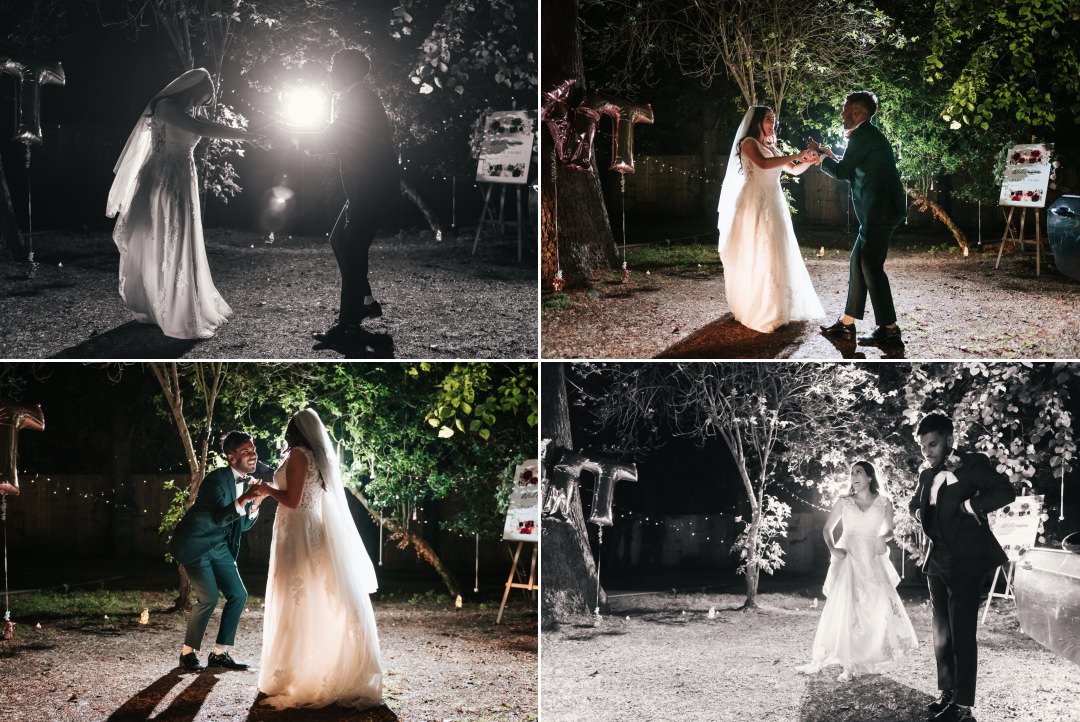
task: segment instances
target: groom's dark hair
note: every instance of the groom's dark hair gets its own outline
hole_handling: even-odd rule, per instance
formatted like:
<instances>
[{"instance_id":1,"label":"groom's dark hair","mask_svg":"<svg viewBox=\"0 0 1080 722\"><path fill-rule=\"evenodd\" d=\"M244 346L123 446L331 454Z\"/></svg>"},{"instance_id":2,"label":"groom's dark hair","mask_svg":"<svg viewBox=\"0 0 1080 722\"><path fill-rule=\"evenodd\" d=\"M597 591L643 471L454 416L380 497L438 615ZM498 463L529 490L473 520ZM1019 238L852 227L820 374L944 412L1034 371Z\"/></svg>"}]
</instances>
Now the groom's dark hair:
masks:
<instances>
[{"instance_id":1,"label":"groom's dark hair","mask_svg":"<svg viewBox=\"0 0 1080 722\"><path fill-rule=\"evenodd\" d=\"M952 420L945 414L939 411L935 411L924 416L918 423L914 436L917 439L925 434L937 432L945 436L949 436L953 434L954 428Z\"/></svg>"},{"instance_id":2,"label":"groom's dark hair","mask_svg":"<svg viewBox=\"0 0 1080 722\"><path fill-rule=\"evenodd\" d=\"M370 71L371 65L370 59L365 52L357 48L345 48L336 52L332 58L332 62L335 72L339 73L343 70L351 76L359 78L367 77Z\"/></svg>"},{"instance_id":3,"label":"groom's dark hair","mask_svg":"<svg viewBox=\"0 0 1080 722\"><path fill-rule=\"evenodd\" d=\"M862 106L868 113L871 118L877 113L879 106L878 100L876 96L873 92L864 90L850 93L844 102Z\"/></svg>"},{"instance_id":4,"label":"groom's dark hair","mask_svg":"<svg viewBox=\"0 0 1080 722\"><path fill-rule=\"evenodd\" d=\"M249 433L237 430L234 430L229 432L222 437L221 444L223 452L227 455L233 453L239 446L249 442L253 443L253 437Z\"/></svg>"}]
</instances>

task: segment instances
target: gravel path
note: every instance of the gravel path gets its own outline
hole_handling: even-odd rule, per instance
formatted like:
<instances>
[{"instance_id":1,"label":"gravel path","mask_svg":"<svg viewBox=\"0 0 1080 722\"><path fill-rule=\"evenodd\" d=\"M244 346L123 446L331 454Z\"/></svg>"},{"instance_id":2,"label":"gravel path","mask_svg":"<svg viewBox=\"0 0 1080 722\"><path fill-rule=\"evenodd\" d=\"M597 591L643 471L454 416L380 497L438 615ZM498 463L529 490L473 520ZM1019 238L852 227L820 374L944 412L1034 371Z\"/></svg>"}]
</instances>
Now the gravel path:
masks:
<instances>
[{"instance_id":1,"label":"gravel path","mask_svg":"<svg viewBox=\"0 0 1080 722\"><path fill-rule=\"evenodd\" d=\"M168 339L155 327L134 323L117 293L118 254L108 233L44 234L33 239L40 267L36 278L28 279L24 268L0 264L0 358L194 358L292 359L307 358L535 358L537 351L536 257L527 253L519 264L513 243L482 239L476 256L471 255L472 237L464 232L436 243L426 231L378 237L371 251L372 284L385 316L363 323L369 335L354 347L341 350L314 350L311 335L334 324L339 294L339 276L333 254L325 238L283 237L268 245L262 235L208 228L206 235L209 261L216 285L235 313L211 340L195 341Z\"/></svg>"},{"instance_id":2,"label":"gravel path","mask_svg":"<svg viewBox=\"0 0 1080 722\"><path fill-rule=\"evenodd\" d=\"M759 334L738 324L730 314L724 295L723 269L717 259L693 268L673 267L633 271L630 285L621 284L616 272L599 274L592 290L569 293L570 308L552 308L551 294L545 294L542 333L544 358L787 358L802 359L879 358L946 359L979 358L1039 359L1080 357L1080 284L1047 267L1048 251L1044 251L1041 277L1035 275L1034 254L1006 253L998 270L994 268L998 244L989 244L967 259L945 252L927 252L944 238L931 239L912 235L895 239L887 265L905 345L886 353L876 348L832 343L817 332L817 322L794 323L771 334ZM827 313L839 314L846 299L848 244L834 233L818 232L799 235L808 270ZM873 328L872 307L859 327L860 334Z\"/></svg>"}]
</instances>

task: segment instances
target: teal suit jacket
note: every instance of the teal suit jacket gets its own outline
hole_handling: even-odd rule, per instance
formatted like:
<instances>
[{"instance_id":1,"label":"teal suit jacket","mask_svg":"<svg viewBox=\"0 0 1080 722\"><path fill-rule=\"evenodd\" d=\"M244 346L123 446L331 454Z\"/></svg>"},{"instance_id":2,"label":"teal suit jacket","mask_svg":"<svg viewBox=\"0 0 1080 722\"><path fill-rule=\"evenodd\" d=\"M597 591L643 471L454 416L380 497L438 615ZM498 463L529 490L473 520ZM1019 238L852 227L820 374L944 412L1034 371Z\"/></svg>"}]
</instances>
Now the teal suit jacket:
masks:
<instances>
[{"instance_id":1,"label":"teal suit jacket","mask_svg":"<svg viewBox=\"0 0 1080 722\"><path fill-rule=\"evenodd\" d=\"M897 169L895 156L891 145L879 129L867 120L851 133L846 152L839 162L823 156L820 167L825 173L839 180L847 180L850 184L850 195L860 226L894 225L905 219L907 212L907 200L905 191Z\"/></svg>"},{"instance_id":2,"label":"teal suit jacket","mask_svg":"<svg viewBox=\"0 0 1080 722\"><path fill-rule=\"evenodd\" d=\"M246 513L242 515L236 511L235 504L237 497L233 471L230 467L222 467L205 476L200 486L195 502L187 511L176 527L169 545L169 551L180 564L190 564L209 553L218 544L224 543L234 559L239 555L241 533L251 528L257 519L249 519ZM253 502L248 502L244 510L249 511Z\"/></svg>"}]
</instances>

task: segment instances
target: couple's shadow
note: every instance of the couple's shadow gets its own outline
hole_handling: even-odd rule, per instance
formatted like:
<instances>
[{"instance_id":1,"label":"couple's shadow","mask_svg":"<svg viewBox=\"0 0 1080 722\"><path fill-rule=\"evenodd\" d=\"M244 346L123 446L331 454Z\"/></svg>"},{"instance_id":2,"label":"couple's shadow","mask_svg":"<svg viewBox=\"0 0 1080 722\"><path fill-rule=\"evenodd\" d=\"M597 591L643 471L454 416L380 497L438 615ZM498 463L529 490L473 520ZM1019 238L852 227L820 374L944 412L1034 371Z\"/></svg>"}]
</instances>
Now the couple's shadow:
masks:
<instances>
[{"instance_id":1,"label":"couple's shadow","mask_svg":"<svg viewBox=\"0 0 1080 722\"><path fill-rule=\"evenodd\" d=\"M178 668L174 668L134 695L107 718L108 722L194 722L223 674L230 672L205 671L197 674L182 672ZM247 718L251 722L283 722L295 720L302 722L398 722L399 718L385 705L361 712L336 706L314 709L276 709L260 703L265 696L259 693L251 703ZM154 711L171 691L191 676L194 680L176 696L163 711L155 715Z\"/></svg>"},{"instance_id":2,"label":"couple's shadow","mask_svg":"<svg viewBox=\"0 0 1080 722\"><path fill-rule=\"evenodd\" d=\"M799 707L798 722L923 722L927 716L926 704L933 701L933 697L881 675L870 675L856 678L848 682L837 682L836 677L841 668L837 666L831 666L812 676L805 689Z\"/></svg>"}]
</instances>

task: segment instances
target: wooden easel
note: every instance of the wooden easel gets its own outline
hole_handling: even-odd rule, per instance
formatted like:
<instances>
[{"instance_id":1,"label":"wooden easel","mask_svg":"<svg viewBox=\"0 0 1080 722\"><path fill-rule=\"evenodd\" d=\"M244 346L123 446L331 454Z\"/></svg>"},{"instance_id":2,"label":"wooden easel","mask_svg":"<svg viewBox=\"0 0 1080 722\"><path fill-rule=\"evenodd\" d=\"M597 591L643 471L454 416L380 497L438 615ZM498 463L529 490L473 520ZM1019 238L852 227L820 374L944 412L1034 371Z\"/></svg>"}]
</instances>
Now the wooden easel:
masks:
<instances>
[{"instance_id":1,"label":"wooden easel","mask_svg":"<svg viewBox=\"0 0 1080 722\"><path fill-rule=\"evenodd\" d=\"M524 577L524 571L518 569L519 558L525 541L518 541L513 556L513 561L496 621L496 624L500 623L508 597L512 588L517 588L529 591L539 590L539 585L536 580L537 550L538 546L534 541L533 544L528 579L527 583L514 582L515 574L519 574Z\"/></svg>"},{"instance_id":2,"label":"wooden easel","mask_svg":"<svg viewBox=\"0 0 1080 722\"><path fill-rule=\"evenodd\" d=\"M1006 241L1013 240L1019 243L1021 252L1025 250L1024 228L1029 207L1024 206L1020 221L1019 236L1015 233L1012 224L1013 214L1017 206L1011 206L1007 215L1002 208L1002 212L1006 219L1005 232L1000 243L995 269L999 268L1004 245ZM1042 208L1034 207L1036 257L1037 267L1037 276L1041 275L1041 254L1042 240L1040 222Z\"/></svg>"},{"instance_id":3,"label":"wooden easel","mask_svg":"<svg viewBox=\"0 0 1080 722\"><path fill-rule=\"evenodd\" d=\"M1003 599L1016 599L1012 589L1012 581L1015 571L1015 561L1011 560L1007 564L1007 568L1003 576L1006 584L1005 591L1001 593L996 592L996 588L999 576L1002 575L1003 566L999 566L995 571L990 592L987 599L981 619L981 624L985 624L986 617L988 613L991 603L995 597Z\"/></svg>"},{"instance_id":4,"label":"wooden easel","mask_svg":"<svg viewBox=\"0 0 1080 722\"><path fill-rule=\"evenodd\" d=\"M523 217L522 206L522 194L526 186L520 185L515 186L516 221L508 221L504 220L507 191L507 184L500 184L499 211L497 220L495 217L494 210L490 202L494 183L488 183L484 196L484 205L471 255L475 255L480 237L485 227L485 218L492 224L496 226L500 237L504 235L506 226L512 226L516 228L517 240L517 258L519 263L522 259L523 237L523 223L530 220Z\"/></svg>"}]
</instances>

